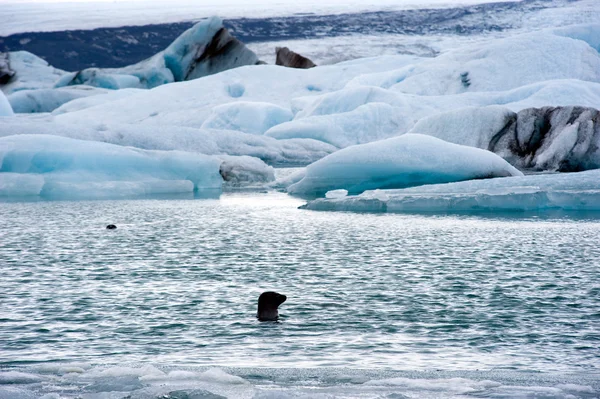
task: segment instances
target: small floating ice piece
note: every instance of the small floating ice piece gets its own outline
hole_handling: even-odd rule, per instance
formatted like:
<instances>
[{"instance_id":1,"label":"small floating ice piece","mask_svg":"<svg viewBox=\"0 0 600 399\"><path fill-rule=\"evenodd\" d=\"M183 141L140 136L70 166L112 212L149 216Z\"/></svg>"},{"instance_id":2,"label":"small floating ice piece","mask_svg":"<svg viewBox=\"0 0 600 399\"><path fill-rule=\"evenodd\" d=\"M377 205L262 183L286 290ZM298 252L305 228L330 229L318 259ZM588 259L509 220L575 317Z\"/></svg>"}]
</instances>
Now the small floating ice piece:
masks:
<instances>
[{"instance_id":1,"label":"small floating ice piece","mask_svg":"<svg viewBox=\"0 0 600 399\"><path fill-rule=\"evenodd\" d=\"M342 198L347 196L348 195L348 191L344 189L340 189L336 190L332 190L327 192L325 196L327 198L333 199L334 198Z\"/></svg>"}]
</instances>

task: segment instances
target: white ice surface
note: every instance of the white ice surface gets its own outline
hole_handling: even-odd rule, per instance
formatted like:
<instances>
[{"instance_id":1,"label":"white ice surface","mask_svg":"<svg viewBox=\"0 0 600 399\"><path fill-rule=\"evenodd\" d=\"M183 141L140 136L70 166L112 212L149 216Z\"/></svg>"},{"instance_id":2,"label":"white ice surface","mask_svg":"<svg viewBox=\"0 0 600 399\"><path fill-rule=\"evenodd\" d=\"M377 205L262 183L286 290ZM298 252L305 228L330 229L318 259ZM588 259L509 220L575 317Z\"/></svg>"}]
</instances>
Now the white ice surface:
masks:
<instances>
[{"instance_id":1,"label":"white ice surface","mask_svg":"<svg viewBox=\"0 0 600 399\"><path fill-rule=\"evenodd\" d=\"M13 115L13 111L11 106L8 100L4 94L4 93L0 91L0 117L12 116Z\"/></svg>"},{"instance_id":2,"label":"white ice surface","mask_svg":"<svg viewBox=\"0 0 600 399\"><path fill-rule=\"evenodd\" d=\"M195 80L160 86L150 91L133 95L127 98L110 102L91 108L58 116L60 121L86 123L92 120L105 119L109 117L113 123L136 123L201 127L205 121L212 117L214 107L236 101L268 103L294 111L291 107L292 99L341 89L349 80L363 73L394 69L413 61L415 57L399 56L361 59L335 65L303 70L265 65L241 67Z\"/></svg>"},{"instance_id":3,"label":"white ice surface","mask_svg":"<svg viewBox=\"0 0 600 399\"><path fill-rule=\"evenodd\" d=\"M191 193L206 190L220 190L223 181L219 173L221 161L217 158L204 155L183 152L149 151L103 143L84 141L48 135L19 135L0 138L0 196L39 196L43 198L65 199L134 197L161 194Z\"/></svg>"},{"instance_id":4,"label":"white ice surface","mask_svg":"<svg viewBox=\"0 0 600 399\"><path fill-rule=\"evenodd\" d=\"M494 135L502 130L506 122L507 116L514 115L512 111L505 107L497 105L483 107L469 107L437 114L430 117L423 118L417 122L410 133L426 134L443 140L448 142L480 148L487 149L490 142Z\"/></svg>"},{"instance_id":5,"label":"white ice surface","mask_svg":"<svg viewBox=\"0 0 600 399\"><path fill-rule=\"evenodd\" d=\"M72 112L92 107L97 105L116 100L128 97L128 96L142 92L143 89L128 88L128 89L106 91L102 94L97 94L92 96L75 99L68 102L55 109L52 113L53 115L57 115L69 112ZM61 88L56 90L62 90Z\"/></svg>"},{"instance_id":6,"label":"white ice surface","mask_svg":"<svg viewBox=\"0 0 600 399\"><path fill-rule=\"evenodd\" d=\"M387 138L409 131L414 122L411 118L407 118L402 109L383 103L371 102L359 106L351 111L329 115L321 115L311 116L280 124L268 130L265 135L279 139L302 138L310 138L328 143L341 148L357 144L362 144Z\"/></svg>"},{"instance_id":7,"label":"white ice surface","mask_svg":"<svg viewBox=\"0 0 600 399\"><path fill-rule=\"evenodd\" d=\"M600 211L600 170L585 171L585 172L527 176L468 181L455 183L428 185L398 190L383 190L384 198L378 191L367 191L360 195L347 197L340 199L321 199L309 202L306 207L315 210L401 213L406 212L466 212L541 211L552 210L575 211Z\"/></svg>"},{"instance_id":8,"label":"white ice surface","mask_svg":"<svg viewBox=\"0 0 600 399\"><path fill-rule=\"evenodd\" d=\"M74 100L99 95L106 94L108 90L100 88L82 85L66 87L30 90L21 90L8 95L8 99L15 113L45 113L54 111L57 108Z\"/></svg>"},{"instance_id":9,"label":"white ice surface","mask_svg":"<svg viewBox=\"0 0 600 399\"><path fill-rule=\"evenodd\" d=\"M448 143L430 136L407 134L402 136L370 143L348 147L332 154L308 166L302 180L288 187L288 192L295 195L320 196L331 190L344 189L353 195L366 190L409 187L425 184L444 183L471 179L523 175L497 155L484 150Z\"/></svg>"},{"instance_id":10,"label":"white ice surface","mask_svg":"<svg viewBox=\"0 0 600 399\"><path fill-rule=\"evenodd\" d=\"M483 46L453 50L432 59L419 63L400 81L391 87L392 90L423 95L436 95L455 94L464 92L503 91L542 81L561 79L576 79L600 83L600 54L586 42L579 40L544 32L523 35L491 42ZM596 32L600 31L600 25L591 28Z\"/></svg>"},{"instance_id":11,"label":"white ice surface","mask_svg":"<svg viewBox=\"0 0 600 399\"><path fill-rule=\"evenodd\" d=\"M150 150L171 150L190 151L210 155L219 155L250 156L262 159L271 164L296 164L305 165L315 161L338 149L320 141L302 139L278 140L268 137L227 130L198 129L173 126L161 126L106 123L101 119L88 124L71 124L58 122L51 116L35 118L11 118L0 124L0 137L27 134L38 134L60 136L83 140L95 141Z\"/></svg>"},{"instance_id":12,"label":"white ice surface","mask_svg":"<svg viewBox=\"0 0 600 399\"><path fill-rule=\"evenodd\" d=\"M292 112L288 109L269 103L240 101L213 107L212 113L202 125L202 128L209 129L232 130L253 134L263 135L269 128L291 120L293 116Z\"/></svg>"},{"instance_id":13,"label":"white ice surface","mask_svg":"<svg viewBox=\"0 0 600 399\"><path fill-rule=\"evenodd\" d=\"M311 138L324 141L340 147L373 141L409 132L430 134L455 143L487 148L481 144L486 138L503 127L499 125L503 114L533 107L579 105L600 109L600 84L575 80L556 80L536 83L506 91L496 92L478 92L439 96L422 96L392 91L377 87L354 85L313 98L302 97L293 101L295 109L299 109L293 121L272 127L265 135L279 138ZM412 126L418 122L417 127Z\"/></svg>"}]
</instances>

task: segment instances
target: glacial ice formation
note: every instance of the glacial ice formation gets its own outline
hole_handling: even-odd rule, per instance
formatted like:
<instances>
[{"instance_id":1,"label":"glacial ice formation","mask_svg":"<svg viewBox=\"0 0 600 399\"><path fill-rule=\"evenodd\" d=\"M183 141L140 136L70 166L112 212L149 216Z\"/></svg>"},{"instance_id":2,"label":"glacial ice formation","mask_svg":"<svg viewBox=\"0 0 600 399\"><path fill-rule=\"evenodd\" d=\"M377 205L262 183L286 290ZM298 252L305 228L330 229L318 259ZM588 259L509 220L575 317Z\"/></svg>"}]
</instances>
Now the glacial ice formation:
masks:
<instances>
[{"instance_id":1,"label":"glacial ice formation","mask_svg":"<svg viewBox=\"0 0 600 399\"><path fill-rule=\"evenodd\" d=\"M505 91L537 82L558 79L575 79L593 82L600 82L600 54L586 42L544 32L536 34L530 34L494 41L478 48L467 48L454 50L418 64L407 75L404 79L390 87L394 90L421 95L443 95L467 92Z\"/></svg>"},{"instance_id":2,"label":"glacial ice formation","mask_svg":"<svg viewBox=\"0 0 600 399\"><path fill-rule=\"evenodd\" d=\"M151 88L168 83L191 80L245 65L255 65L258 61L256 55L230 34L219 17L212 17L196 24L181 35L163 51L140 63L121 68L111 68L107 69L91 68L66 74L56 83L56 87L76 85L86 85L110 89L137 88Z\"/></svg>"},{"instance_id":3,"label":"glacial ice formation","mask_svg":"<svg viewBox=\"0 0 600 399\"><path fill-rule=\"evenodd\" d=\"M506 108L498 106L477 108L466 108L456 111L443 113L421 119L410 132L430 135L449 142L487 149L496 153L514 165L522 169L545 170L569 172L600 168L600 113L597 109L575 106L559 107L528 108L515 113Z\"/></svg>"},{"instance_id":4,"label":"glacial ice formation","mask_svg":"<svg viewBox=\"0 0 600 399\"><path fill-rule=\"evenodd\" d=\"M585 172L536 175L459 182L455 183L428 185L398 190L383 190L367 191L360 195L329 199L318 199L310 202L304 206L305 209L335 211L378 212L403 213L407 212L426 213L465 212L546 211L550 210L571 211L600 211L600 169Z\"/></svg>"},{"instance_id":5,"label":"glacial ice formation","mask_svg":"<svg viewBox=\"0 0 600 399\"><path fill-rule=\"evenodd\" d=\"M540 170L549 170L569 172L600 168L600 111L594 108L572 107L557 107L531 108L522 110L518 113L516 119L512 117L503 130L493 137L489 147L491 151L504 154L504 158L518 167Z\"/></svg>"},{"instance_id":6,"label":"glacial ice formation","mask_svg":"<svg viewBox=\"0 0 600 399\"><path fill-rule=\"evenodd\" d=\"M0 137L33 134L53 135L149 150L177 150L213 156L219 163L216 173L230 186L264 184L300 195L324 195L328 190L345 189L352 194L371 189L395 188L487 177L520 174L514 167L539 171L578 171L600 167L599 111L600 107L600 24L555 29L504 39L486 39L428 60L412 56L383 56L306 69L285 68L271 65L248 65L188 81L168 84L148 90L130 88L113 91L97 88L94 96L75 99L61 105L50 114L4 118L0 126ZM229 64L222 60L238 50L252 58L222 31L219 19L210 19L194 27L162 53L142 63L122 69L114 76L106 70L88 70L76 79L102 81L101 85L116 87L136 85L135 77L142 87L200 76L211 68ZM17 79L2 88L24 106L28 98L27 85L42 87L54 76L64 76L63 85L75 77L55 70L29 53L10 53L11 65L17 72ZM57 93L72 95L87 90L78 85L37 92L35 111L48 111L58 106ZM268 165L310 166L273 184L272 172ZM200 37L211 37L205 48ZM213 58L202 57L209 47Z\"/></svg>"},{"instance_id":7,"label":"glacial ice formation","mask_svg":"<svg viewBox=\"0 0 600 399\"><path fill-rule=\"evenodd\" d=\"M133 197L160 194L191 193L204 190L220 190L223 181L219 173L221 161L213 157L197 154L181 152L148 151L102 143L77 140L47 135L19 135L0 138L0 196L35 196L56 199L105 198Z\"/></svg>"},{"instance_id":8,"label":"glacial ice formation","mask_svg":"<svg viewBox=\"0 0 600 399\"><path fill-rule=\"evenodd\" d=\"M322 141L341 148L357 144L362 144L391 137L407 131L412 127L413 121L405 116L400 108L385 103L371 102L357 107L352 111L327 115L311 116L280 124L268 130L264 135L280 139L303 138L309 138Z\"/></svg>"},{"instance_id":9,"label":"glacial ice formation","mask_svg":"<svg viewBox=\"0 0 600 399\"><path fill-rule=\"evenodd\" d=\"M0 136L41 134L66 137L76 139L103 142L123 146L129 146L149 150L170 150L191 151L208 155L227 155L256 157L271 165L307 165L337 150L334 146L315 140L302 139L280 140L259 135L248 134L237 131L187 128L174 126L156 126L141 124L109 124L100 119L87 125L62 123L54 120L58 118L48 117L38 120L12 118L0 124Z\"/></svg>"},{"instance_id":10,"label":"glacial ice formation","mask_svg":"<svg viewBox=\"0 0 600 399\"><path fill-rule=\"evenodd\" d=\"M463 180L522 175L519 171L498 156L485 150L448 143L433 137L415 134L407 134L402 136L370 143L348 147L338 151L308 166L304 176L300 181L288 187L288 193L303 196L321 196L330 190L345 189L351 194L361 193L366 190L400 188L429 184L453 182Z\"/></svg>"},{"instance_id":11,"label":"glacial ice formation","mask_svg":"<svg viewBox=\"0 0 600 399\"><path fill-rule=\"evenodd\" d=\"M193 127L200 128L206 120L213 116L212 110L220 105L238 102L249 102L266 103L289 109L294 115L299 111L296 107L312 102L311 98L320 94L342 89L346 82L358 75L372 71L384 71L415 61L415 56L387 56L357 60L305 70L268 65L240 67L195 80L166 85L122 99L112 101L90 108L60 115L59 120L63 122L87 124L91 120L103 120L110 116L111 123L134 123Z\"/></svg>"}]
</instances>

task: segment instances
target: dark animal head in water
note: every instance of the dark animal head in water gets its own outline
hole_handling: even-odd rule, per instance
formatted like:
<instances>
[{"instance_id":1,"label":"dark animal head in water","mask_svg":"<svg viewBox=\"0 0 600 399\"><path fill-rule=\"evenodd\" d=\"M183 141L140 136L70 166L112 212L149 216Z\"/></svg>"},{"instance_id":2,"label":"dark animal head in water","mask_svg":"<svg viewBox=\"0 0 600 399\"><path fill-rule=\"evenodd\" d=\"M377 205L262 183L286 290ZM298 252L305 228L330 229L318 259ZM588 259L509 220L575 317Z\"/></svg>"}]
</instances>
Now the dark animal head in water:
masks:
<instances>
[{"instance_id":1,"label":"dark animal head in water","mask_svg":"<svg viewBox=\"0 0 600 399\"><path fill-rule=\"evenodd\" d=\"M110 224L106 226L106 229L112 230L117 228L116 225L112 224Z\"/></svg>"},{"instance_id":2,"label":"dark animal head in water","mask_svg":"<svg viewBox=\"0 0 600 399\"><path fill-rule=\"evenodd\" d=\"M258 302L258 307L257 318L261 321L274 321L278 320L278 306L285 302L287 298L286 296L275 292L265 292L260 295Z\"/></svg>"}]
</instances>

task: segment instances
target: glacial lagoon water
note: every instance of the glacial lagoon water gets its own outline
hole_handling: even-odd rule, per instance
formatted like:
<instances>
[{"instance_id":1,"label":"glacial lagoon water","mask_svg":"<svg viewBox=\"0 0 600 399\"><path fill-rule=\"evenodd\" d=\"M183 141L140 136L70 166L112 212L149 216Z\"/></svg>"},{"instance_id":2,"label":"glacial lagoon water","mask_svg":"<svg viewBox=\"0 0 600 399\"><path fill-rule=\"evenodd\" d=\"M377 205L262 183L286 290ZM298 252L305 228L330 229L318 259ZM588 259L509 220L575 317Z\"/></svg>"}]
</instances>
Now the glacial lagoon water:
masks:
<instances>
[{"instance_id":1,"label":"glacial lagoon water","mask_svg":"<svg viewBox=\"0 0 600 399\"><path fill-rule=\"evenodd\" d=\"M336 397L403 398L407 397L586 398L600 397L600 218L599 214L403 215L316 212L297 209L304 202L281 193L225 193L218 199L0 203L0 398L79 398ZM255 318L257 296L268 289L287 294L279 323L259 323ZM119 226L114 231L104 229L109 222Z\"/></svg>"}]
</instances>

